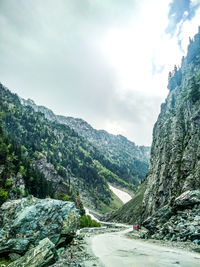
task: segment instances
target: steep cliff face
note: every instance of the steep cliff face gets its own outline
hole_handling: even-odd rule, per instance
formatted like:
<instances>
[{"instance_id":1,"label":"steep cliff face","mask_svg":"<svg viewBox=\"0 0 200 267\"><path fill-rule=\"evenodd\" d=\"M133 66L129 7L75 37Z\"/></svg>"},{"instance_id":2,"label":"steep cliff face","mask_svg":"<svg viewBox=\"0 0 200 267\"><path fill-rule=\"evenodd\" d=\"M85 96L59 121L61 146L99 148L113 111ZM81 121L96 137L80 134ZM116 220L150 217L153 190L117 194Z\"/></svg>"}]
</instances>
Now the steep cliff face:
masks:
<instances>
[{"instance_id":1,"label":"steep cliff face","mask_svg":"<svg viewBox=\"0 0 200 267\"><path fill-rule=\"evenodd\" d=\"M151 152L150 168L148 173L147 182L147 188L144 196L143 207L143 218L150 216L157 210L167 204L173 205L175 199L184 192L188 190L200 189L200 100L200 31L189 44L187 57L182 59L182 64L180 69L175 68L172 74L169 75L169 86L170 92L165 102L161 107L161 112L154 127L153 134L153 140Z\"/></svg>"},{"instance_id":2,"label":"steep cliff face","mask_svg":"<svg viewBox=\"0 0 200 267\"><path fill-rule=\"evenodd\" d=\"M161 111L153 131L153 139L151 152L150 167L146 179L140 187L134 198L118 210L107 215L105 219L131 223L140 223L148 229L147 234L141 234L141 237L175 241L191 241L200 246L200 28L199 32L189 44L187 57L182 60L181 68L175 67L173 72L169 74L169 82L168 87L170 91L166 101L161 106Z\"/></svg>"}]
</instances>

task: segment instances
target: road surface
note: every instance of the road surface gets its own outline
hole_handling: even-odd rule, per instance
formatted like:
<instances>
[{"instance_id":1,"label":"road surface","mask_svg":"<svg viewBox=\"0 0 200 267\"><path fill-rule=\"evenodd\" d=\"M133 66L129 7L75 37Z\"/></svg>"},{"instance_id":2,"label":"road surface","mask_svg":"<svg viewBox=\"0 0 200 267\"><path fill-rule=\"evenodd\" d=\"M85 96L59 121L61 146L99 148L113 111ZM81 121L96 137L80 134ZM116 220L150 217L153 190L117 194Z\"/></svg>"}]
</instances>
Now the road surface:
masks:
<instances>
[{"instance_id":1,"label":"road surface","mask_svg":"<svg viewBox=\"0 0 200 267\"><path fill-rule=\"evenodd\" d=\"M127 232L133 230L130 228L120 232L106 233L98 235L91 237L91 248L93 252L99 259L102 264L97 266L116 267L177 267L200 267L200 254L193 252L189 252L184 250L166 247L156 244L151 243L147 241L141 240L130 239L124 235Z\"/></svg>"}]
</instances>

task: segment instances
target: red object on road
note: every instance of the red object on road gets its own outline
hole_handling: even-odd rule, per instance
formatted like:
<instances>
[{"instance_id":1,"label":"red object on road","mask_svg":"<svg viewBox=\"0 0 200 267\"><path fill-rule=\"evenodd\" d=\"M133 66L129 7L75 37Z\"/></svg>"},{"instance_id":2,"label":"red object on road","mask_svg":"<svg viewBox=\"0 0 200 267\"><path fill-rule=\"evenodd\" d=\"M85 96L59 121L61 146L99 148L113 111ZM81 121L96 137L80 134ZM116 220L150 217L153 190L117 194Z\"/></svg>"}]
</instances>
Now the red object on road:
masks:
<instances>
[{"instance_id":1,"label":"red object on road","mask_svg":"<svg viewBox=\"0 0 200 267\"><path fill-rule=\"evenodd\" d=\"M70 258L72 259L73 257L73 253L71 252Z\"/></svg>"},{"instance_id":2,"label":"red object on road","mask_svg":"<svg viewBox=\"0 0 200 267\"><path fill-rule=\"evenodd\" d=\"M140 228L140 226L138 225L133 225L133 229L135 230L139 230Z\"/></svg>"}]
</instances>

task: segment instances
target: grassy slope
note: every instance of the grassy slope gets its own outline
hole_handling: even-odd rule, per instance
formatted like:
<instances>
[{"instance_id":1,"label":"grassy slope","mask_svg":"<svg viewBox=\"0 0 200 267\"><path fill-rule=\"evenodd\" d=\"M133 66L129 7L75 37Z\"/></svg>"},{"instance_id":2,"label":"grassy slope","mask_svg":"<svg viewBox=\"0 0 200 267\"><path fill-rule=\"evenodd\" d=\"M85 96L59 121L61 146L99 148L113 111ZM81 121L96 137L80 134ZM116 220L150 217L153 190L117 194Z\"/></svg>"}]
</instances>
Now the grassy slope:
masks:
<instances>
[{"instance_id":1,"label":"grassy slope","mask_svg":"<svg viewBox=\"0 0 200 267\"><path fill-rule=\"evenodd\" d=\"M102 213L107 213L113 211L111 210L115 210L121 207L122 207L123 203L115 194L111 192L112 201L111 199L109 206L103 204L102 202L101 207L101 209L100 207Z\"/></svg>"},{"instance_id":2,"label":"grassy slope","mask_svg":"<svg viewBox=\"0 0 200 267\"><path fill-rule=\"evenodd\" d=\"M113 212L109 215L107 220L110 221L114 221L126 223L131 224L137 222L139 215L140 217L142 207L142 203L144 195L144 193L146 189L146 182L143 182L136 193L132 200L131 200L124 205L120 208L114 212Z\"/></svg>"}]
</instances>

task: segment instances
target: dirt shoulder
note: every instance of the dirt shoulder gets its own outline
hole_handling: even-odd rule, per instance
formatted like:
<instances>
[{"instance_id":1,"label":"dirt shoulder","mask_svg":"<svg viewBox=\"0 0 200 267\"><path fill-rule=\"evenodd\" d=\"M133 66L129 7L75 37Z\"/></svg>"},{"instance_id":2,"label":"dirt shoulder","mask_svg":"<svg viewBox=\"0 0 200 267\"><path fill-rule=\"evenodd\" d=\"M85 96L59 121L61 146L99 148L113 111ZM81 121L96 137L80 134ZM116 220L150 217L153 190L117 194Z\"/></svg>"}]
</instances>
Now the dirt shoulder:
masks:
<instances>
[{"instance_id":1,"label":"dirt shoulder","mask_svg":"<svg viewBox=\"0 0 200 267\"><path fill-rule=\"evenodd\" d=\"M51 265L51 267L65 267L69 266L78 267L90 267L95 266L102 267L104 266L100 261L94 254L92 250L92 246L91 244L92 240L92 236L112 232L116 232L120 231L125 228L121 227L107 227L103 226L105 227L94 229L96 228L88 229L82 229L80 234L77 235L73 240L67 247L66 249L60 251L59 259L58 260L55 264Z\"/></svg>"},{"instance_id":2,"label":"dirt shoulder","mask_svg":"<svg viewBox=\"0 0 200 267\"><path fill-rule=\"evenodd\" d=\"M119 232L127 228L120 226L104 226L104 227L93 229L82 229L81 233L77 235L68 247L64 250L60 252L59 260L54 264L50 267L63 267L67 266L80 267L91 267L96 266L101 267L105 266L101 262L98 257L95 256L92 250L92 237L102 234L115 232ZM139 239L141 242L154 244L155 245L167 247L172 248L176 248L181 249L187 251L200 252L200 246L196 245L191 242L175 242L158 240L150 239L140 239L138 231L131 231L127 233L126 232L125 236L130 239ZM72 258L70 257L72 252Z\"/></svg>"},{"instance_id":3,"label":"dirt shoulder","mask_svg":"<svg viewBox=\"0 0 200 267\"><path fill-rule=\"evenodd\" d=\"M200 253L200 245L197 245L190 241L185 242L173 241L167 241L151 239L141 239L139 235L139 233L136 229L134 232L134 230L126 234L126 237L133 239L139 239L144 242L153 243L151 244L156 244L167 247L174 248L182 249L187 251Z\"/></svg>"}]
</instances>

